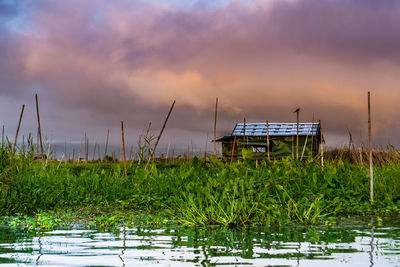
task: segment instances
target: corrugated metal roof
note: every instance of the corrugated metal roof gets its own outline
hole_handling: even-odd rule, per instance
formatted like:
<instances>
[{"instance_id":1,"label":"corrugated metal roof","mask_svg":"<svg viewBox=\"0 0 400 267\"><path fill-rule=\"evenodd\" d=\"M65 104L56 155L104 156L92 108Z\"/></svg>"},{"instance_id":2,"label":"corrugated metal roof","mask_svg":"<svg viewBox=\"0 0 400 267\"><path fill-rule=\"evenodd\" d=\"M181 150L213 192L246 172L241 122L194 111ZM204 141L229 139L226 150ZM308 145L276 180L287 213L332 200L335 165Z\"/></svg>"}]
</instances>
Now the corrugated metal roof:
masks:
<instances>
[{"instance_id":1,"label":"corrugated metal roof","mask_svg":"<svg viewBox=\"0 0 400 267\"><path fill-rule=\"evenodd\" d=\"M244 134L247 136L267 136L267 127L266 123L246 123L245 132L244 130L243 123L237 123L232 133L232 136L236 135L237 136L243 136ZM269 123L269 136L289 136L297 134L297 123ZM319 127L319 122L315 123L299 123L299 135L306 136L316 135L318 131Z\"/></svg>"}]
</instances>

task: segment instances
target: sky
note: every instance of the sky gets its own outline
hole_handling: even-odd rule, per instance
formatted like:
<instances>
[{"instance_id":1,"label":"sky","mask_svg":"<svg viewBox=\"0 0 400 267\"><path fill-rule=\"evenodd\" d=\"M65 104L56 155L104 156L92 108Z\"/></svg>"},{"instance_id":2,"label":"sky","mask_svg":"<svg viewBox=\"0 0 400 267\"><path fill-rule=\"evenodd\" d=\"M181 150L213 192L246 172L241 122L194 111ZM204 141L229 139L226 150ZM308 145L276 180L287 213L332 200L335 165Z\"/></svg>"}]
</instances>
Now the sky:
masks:
<instances>
[{"instance_id":1,"label":"sky","mask_svg":"<svg viewBox=\"0 0 400 267\"><path fill-rule=\"evenodd\" d=\"M161 141L161 150L169 145L179 150L190 146L204 150L213 133L215 98L219 99L217 135L222 136L230 133L237 122L242 122L245 116L247 122L296 122L294 110L300 106L300 121L321 120L327 146L334 147L348 144L350 131L356 144L367 143L367 92L371 91L373 142L376 147L400 146L399 95L400 59L400 2L395 0L230 0L210 1L146 0L77 0L61 1L39 0L1 0L0 6L0 124L5 125L7 135L14 137L22 104L26 105L20 134L36 133L37 128L34 95L38 93L43 133L54 142L80 143L85 131L93 142L104 143L108 128L113 145L120 145L120 121L124 120L127 143L135 145L150 121L152 131L157 134L174 99L176 104Z\"/></svg>"}]
</instances>

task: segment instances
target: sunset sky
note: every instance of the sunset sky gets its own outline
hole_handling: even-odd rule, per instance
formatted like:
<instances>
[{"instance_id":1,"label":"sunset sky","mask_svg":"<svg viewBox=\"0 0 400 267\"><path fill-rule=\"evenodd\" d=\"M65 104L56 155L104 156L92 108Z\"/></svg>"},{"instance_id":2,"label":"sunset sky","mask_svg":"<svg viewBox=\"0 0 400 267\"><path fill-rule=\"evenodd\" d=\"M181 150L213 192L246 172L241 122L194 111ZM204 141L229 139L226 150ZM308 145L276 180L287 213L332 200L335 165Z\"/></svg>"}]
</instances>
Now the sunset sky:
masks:
<instances>
[{"instance_id":1,"label":"sunset sky","mask_svg":"<svg viewBox=\"0 0 400 267\"><path fill-rule=\"evenodd\" d=\"M312 113L323 122L327 146L341 146L348 143L348 128L359 145L361 135L367 143L367 91L371 91L374 145L386 147L388 143L399 146L400 122L400 1L392 0L239 0L235 1L101 0L72 0L64 1L26 0L1 0L0 5L0 124L5 125L7 134L11 137L15 132L22 103L27 105L22 123L22 134L36 131L34 93L39 95L43 133L52 137L54 142L67 142L79 143L85 132L94 140L104 144L107 128L110 128L113 144L120 144L120 121L125 120L127 143L136 144L139 135L151 120L153 131L158 132L173 100L176 105L162 140L163 148L169 143L178 149L187 147L192 142L199 148L204 149L207 134L212 138L215 97L219 97L218 136L229 134L236 122L248 121L295 122L294 109L301 107L300 121L312 121Z\"/></svg>"}]
</instances>

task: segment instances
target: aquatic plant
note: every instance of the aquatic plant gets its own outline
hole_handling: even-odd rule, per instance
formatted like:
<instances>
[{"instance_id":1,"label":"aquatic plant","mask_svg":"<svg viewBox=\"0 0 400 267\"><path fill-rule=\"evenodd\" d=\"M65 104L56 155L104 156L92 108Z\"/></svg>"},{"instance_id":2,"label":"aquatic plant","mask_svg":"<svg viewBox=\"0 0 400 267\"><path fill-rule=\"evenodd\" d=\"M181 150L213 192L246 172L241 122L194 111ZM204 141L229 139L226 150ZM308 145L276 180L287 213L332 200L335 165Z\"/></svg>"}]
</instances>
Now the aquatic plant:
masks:
<instances>
[{"instance_id":1,"label":"aquatic plant","mask_svg":"<svg viewBox=\"0 0 400 267\"><path fill-rule=\"evenodd\" d=\"M335 218L351 215L380 214L400 214L400 162L394 161L385 165L375 167L375 201L372 206L369 201L369 187L368 168L361 164L351 164L343 162L340 158L326 162L325 166L321 166L318 160L298 161L289 158L278 161L263 161L256 165L252 160L225 162L213 157L209 160L194 158L190 161L154 162L146 170L135 162L128 163L128 178L124 176L122 165L117 162L99 162L86 164L73 162L48 161L46 168L33 157L23 157L17 154L10 159L9 149L0 149L0 216L31 215L54 210L59 214L66 210L91 210L96 207L96 213L91 215L95 224L105 226L130 221L113 215L117 212L136 214L131 219L138 222L137 217L152 215L148 222L173 221L180 224L203 225L211 225L215 224L233 227L240 225L281 225L294 223L307 224L327 224L335 222Z\"/></svg>"}]
</instances>

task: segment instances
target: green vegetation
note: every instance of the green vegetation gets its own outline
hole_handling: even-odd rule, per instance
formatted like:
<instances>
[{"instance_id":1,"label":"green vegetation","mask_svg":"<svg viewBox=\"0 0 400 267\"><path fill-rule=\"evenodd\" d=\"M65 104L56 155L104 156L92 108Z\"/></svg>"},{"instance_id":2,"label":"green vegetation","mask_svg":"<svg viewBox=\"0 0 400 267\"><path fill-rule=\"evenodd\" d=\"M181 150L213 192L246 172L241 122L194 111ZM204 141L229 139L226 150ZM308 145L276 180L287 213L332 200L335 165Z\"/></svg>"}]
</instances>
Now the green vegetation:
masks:
<instances>
[{"instance_id":1,"label":"green vegetation","mask_svg":"<svg viewBox=\"0 0 400 267\"><path fill-rule=\"evenodd\" d=\"M317 160L311 160L304 162L289 159L273 162L263 161L258 163L258 168L254 161L248 160L225 163L215 158L208 160L195 158L190 161L158 162L152 163L148 169L144 171L144 166L133 163L128 164L128 178L124 177L122 164L113 162L103 163L71 163L52 161L45 163L34 160L33 153L15 155L11 162L9 148L0 149L0 214L3 218L3 223L30 228L49 228L53 225L67 225L74 221L88 222L94 225L105 227L123 223L172 223L195 225L222 225L232 227L240 225L283 225L295 223L300 224L332 224L339 218L356 215L398 215L400 210L400 162L396 161L375 168L375 202L372 206L369 202L369 184L368 169L365 165L344 163L340 158L326 162L323 168Z\"/></svg>"}]
</instances>

